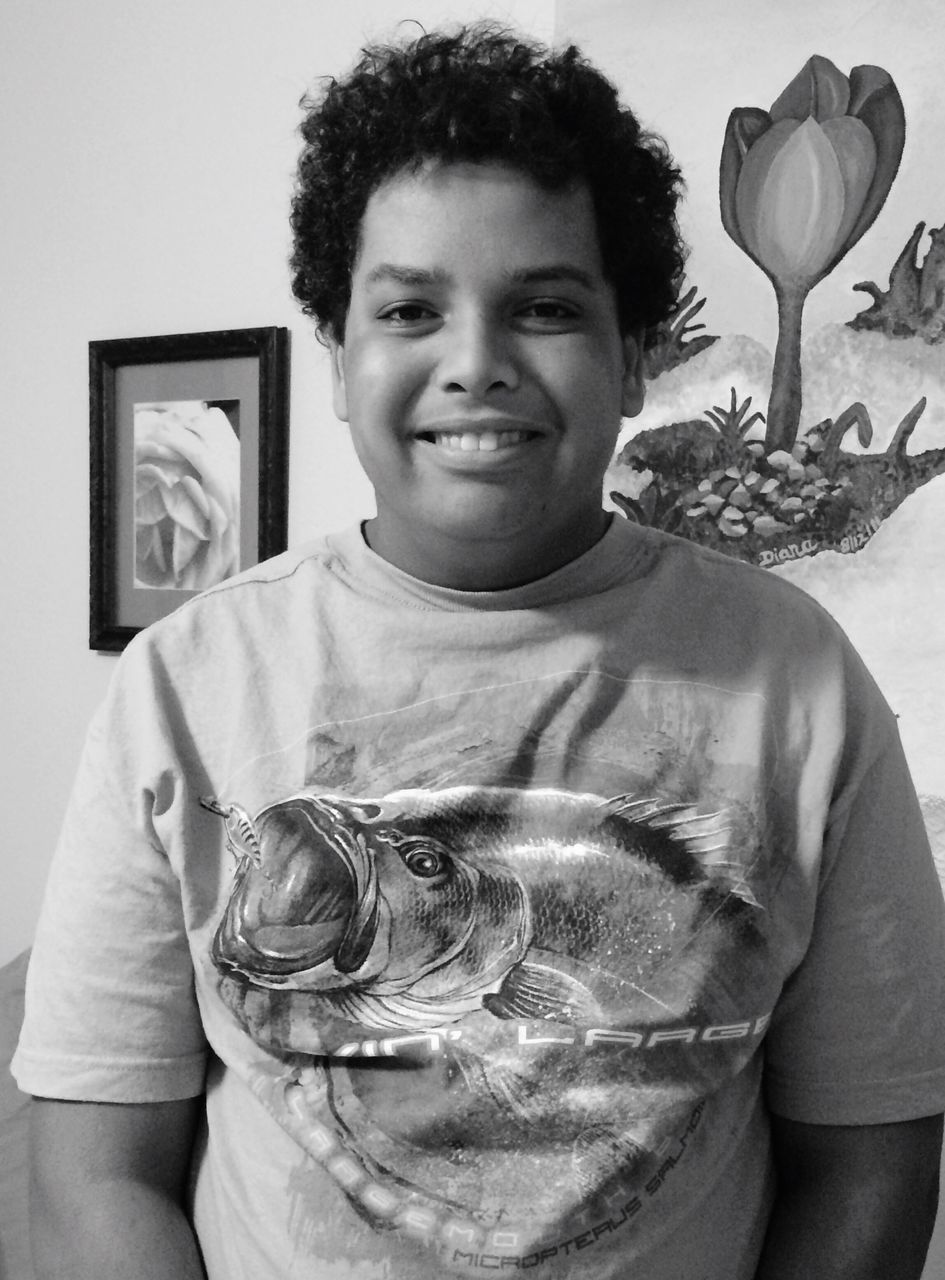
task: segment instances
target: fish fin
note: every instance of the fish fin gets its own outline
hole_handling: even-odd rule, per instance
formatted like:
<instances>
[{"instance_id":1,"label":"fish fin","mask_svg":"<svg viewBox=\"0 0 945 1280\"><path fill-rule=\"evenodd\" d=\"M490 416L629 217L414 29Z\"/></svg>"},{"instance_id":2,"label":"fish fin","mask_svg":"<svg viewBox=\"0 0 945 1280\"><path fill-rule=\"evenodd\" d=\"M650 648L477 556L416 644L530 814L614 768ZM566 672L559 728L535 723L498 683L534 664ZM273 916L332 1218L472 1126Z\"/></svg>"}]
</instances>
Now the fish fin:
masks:
<instances>
[{"instance_id":1,"label":"fish fin","mask_svg":"<svg viewBox=\"0 0 945 1280\"><path fill-rule=\"evenodd\" d=\"M725 841L730 829L725 825L725 812L720 810L710 813L700 813L693 804L681 802L660 803L652 797L638 798L627 794L610 798L604 806L610 814L645 826L654 830L665 830L669 836L694 850L698 844L708 841Z\"/></svg>"},{"instance_id":2,"label":"fish fin","mask_svg":"<svg viewBox=\"0 0 945 1280\"><path fill-rule=\"evenodd\" d=\"M497 993L484 996L483 1006L496 1017L507 1019L534 1020L547 1020L568 1023L588 1021L593 1022L600 1017L600 1007L588 987L555 966L526 960L515 965L506 977Z\"/></svg>"},{"instance_id":3,"label":"fish fin","mask_svg":"<svg viewBox=\"0 0 945 1280\"><path fill-rule=\"evenodd\" d=\"M745 868L735 862L718 859L711 864L711 870L707 869L707 877L713 884L738 898L751 907L761 910L766 910L756 896L745 878Z\"/></svg>"},{"instance_id":4,"label":"fish fin","mask_svg":"<svg viewBox=\"0 0 945 1280\"><path fill-rule=\"evenodd\" d=\"M637 797L630 793L624 793L619 795L611 797L605 801L602 807L608 812L613 815L637 820L646 818L650 813L658 811L660 807L653 797Z\"/></svg>"},{"instance_id":5,"label":"fish fin","mask_svg":"<svg viewBox=\"0 0 945 1280\"><path fill-rule=\"evenodd\" d=\"M748 905L760 910L764 909L746 880L746 867L740 862L729 857L728 833L725 828L718 828L716 832L707 831L700 833L695 841L685 838L686 847L706 878L717 888L736 896ZM723 815L706 815L708 819Z\"/></svg>"},{"instance_id":6,"label":"fish fin","mask_svg":"<svg viewBox=\"0 0 945 1280\"><path fill-rule=\"evenodd\" d=\"M487 1095L506 1121L511 1120L527 1131L547 1117L547 1098L542 1087L542 1081L531 1072L516 1069L506 1063L498 1063L492 1058L469 1052L460 1045L450 1045L446 1051L451 1063L460 1074L469 1093L482 1100Z\"/></svg>"},{"instance_id":7,"label":"fish fin","mask_svg":"<svg viewBox=\"0 0 945 1280\"><path fill-rule=\"evenodd\" d=\"M585 1197L589 1197L616 1177L622 1175L623 1179L638 1178L647 1160L653 1154L630 1135L609 1124L596 1124L589 1126L581 1132L572 1144L571 1159L576 1179Z\"/></svg>"},{"instance_id":8,"label":"fish fin","mask_svg":"<svg viewBox=\"0 0 945 1280\"><path fill-rule=\"evenodd\" d=\"M737 897L750 906L763 909L745 878L745 867L729 857L731 831L725 809L702 814L691 803L661 803L651 797L637 798L628 793L608 799L606 806L609 813L625 820L641 824L651 829L664 831L667 836L685 850L704 877L717 887Z\"/></svg>"},{"instance_id":9,"label":"fish fin","mask_svg":"<svg viewBox=\"0 0 945 1280\"><path fill-rule=\"evenodd\" d=\"M540 1087L540 1081L504 1067L498 1068L488 1062L485 1067L485 1076L487 1087L494 1101L528 1131L532 1131L547 1118L547 1099Z\"/></svg>"}]
</instances>

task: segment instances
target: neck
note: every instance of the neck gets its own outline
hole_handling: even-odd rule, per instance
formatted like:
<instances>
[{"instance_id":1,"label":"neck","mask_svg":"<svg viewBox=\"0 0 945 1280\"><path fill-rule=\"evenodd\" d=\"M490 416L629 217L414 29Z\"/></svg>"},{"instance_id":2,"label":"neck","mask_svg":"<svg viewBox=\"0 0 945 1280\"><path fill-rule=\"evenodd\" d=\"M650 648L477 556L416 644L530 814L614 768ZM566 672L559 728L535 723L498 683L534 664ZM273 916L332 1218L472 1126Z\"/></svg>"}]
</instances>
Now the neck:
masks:
<instances>
[{"instance_id":1,"label":"neck","mask_svg":"<svg viewBox=\"0 0 945 1280\"><path fill-rule=\"evenodd\" d=\"M374 518L365 522L362 528L368 547L406 574L432 585L470 592L502 591L515 588L547 576L581 556L598 542L610 526L612 515L600 509L600 518L567 538L543 542L536 546L512 547L500 540L454 541L440 533L431 540L391 538Z\"/></svg>"}]
</instances>

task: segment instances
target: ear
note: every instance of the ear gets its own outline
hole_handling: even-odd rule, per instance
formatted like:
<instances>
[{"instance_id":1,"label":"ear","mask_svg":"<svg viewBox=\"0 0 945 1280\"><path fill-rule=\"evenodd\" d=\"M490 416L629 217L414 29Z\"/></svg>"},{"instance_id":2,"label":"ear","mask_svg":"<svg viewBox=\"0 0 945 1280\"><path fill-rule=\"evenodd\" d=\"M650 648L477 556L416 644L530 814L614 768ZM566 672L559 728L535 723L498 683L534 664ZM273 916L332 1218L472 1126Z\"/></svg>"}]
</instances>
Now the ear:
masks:
<instances>
[{"instance_id":1,"label":"ear","mask_svg":"<svg viewBox=\"0 0 945 1280\"><path fill-rule=\"evenodd\" d=\"M349 422L348 412L345 373L344 350L343 344L330 336L327 340L330 355L334 412L341 422Z\"/></svg>"},{"instance_id":2,"label":"ear","mask_svg":"<svg viewBox=\"0 0 945 1280\"><path fill-rule=\"evenodd\" d=\"M624 370L622 387L621 412L624 417L633 417L639 414L643 406L644 398L643 353L643 330L635 330L623 336Z\"/></svg>"}]
</instances>

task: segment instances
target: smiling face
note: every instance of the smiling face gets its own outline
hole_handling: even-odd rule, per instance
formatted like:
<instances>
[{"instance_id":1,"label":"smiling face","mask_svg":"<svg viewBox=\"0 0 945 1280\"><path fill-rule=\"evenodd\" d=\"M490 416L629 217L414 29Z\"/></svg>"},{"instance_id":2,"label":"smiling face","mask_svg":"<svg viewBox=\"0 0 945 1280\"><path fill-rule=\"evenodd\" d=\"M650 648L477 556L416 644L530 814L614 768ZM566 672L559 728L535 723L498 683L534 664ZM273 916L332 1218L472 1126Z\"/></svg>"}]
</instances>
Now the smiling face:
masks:
<instances>
[{"instance_id":1,"label":"smiling face","mask_svg":"<svg viewBox=\"0 0 945 1280\"><path fill-rule=\"evenodd\" d=\"M398 174L372 194L363 217L343 343L331 343L336 413L349 424L359 458L375 490L378 514L367 529L371 548L401 569L429 582L470 590L500 589L536 579L578 557L601 537L608 520L601 507L601 478L611 458L622 416L633 416L643 404L639 346L632 336L620 336L613 288L604 276L590 194L584 186L548 192L517 170L495 165L454 164Z\"/></svg>"}]
</instances>

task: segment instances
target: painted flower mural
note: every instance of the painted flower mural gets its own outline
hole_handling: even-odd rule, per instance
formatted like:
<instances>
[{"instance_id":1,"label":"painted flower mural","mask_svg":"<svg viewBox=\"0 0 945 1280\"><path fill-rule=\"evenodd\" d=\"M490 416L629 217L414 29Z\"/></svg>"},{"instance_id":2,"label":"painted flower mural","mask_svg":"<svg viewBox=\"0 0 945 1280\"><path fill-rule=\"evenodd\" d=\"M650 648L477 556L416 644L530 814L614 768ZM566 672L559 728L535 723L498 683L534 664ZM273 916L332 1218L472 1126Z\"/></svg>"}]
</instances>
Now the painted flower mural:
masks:
<instances>
[{"instance_id":1,"label":"painted flower mural","mask_svg":"<svg viewBox=\"0 0 945 1280\"><path fill-rule=\"evenodd\" d=\"M887 71L875 66L856 66L847 77L828 59L818 55L811 58L767 111L752 107L733 109L728 121L720 167L720 202L723 225L731 238L767 274L775 289L779 314L779 332L767 418L766 445L771 449L790 449L796 439L801 409L800 322L806 297L872 225L884 202L900 164L905 137L905 118L901 97Z\"/></svg>"},{"instance_id":2,"label":"painted flower mural","mask_svg":"<svg viewBox=\"0 0 945 1280\"><path fill-rule=\"evenodd\" d=\"M203 590L227 578L239 569L239 509L240 445L226 413L199 400L135 405L135 585L163 589Z\"/></svg>"},{"instance_id":3,"label":"painted flower mural","mask_svg":"<svg viewBox=\"0 0 945 1280\"><path fill-rule=\"evenodd\" d=\"M747 336L693 336L704 301L693 287L679 300L677 314L657 333L647 357L646 376L663 385L682 364L689 387L698 386L713 362L731 377L726 400L647 429L640 418L616 455L607 476L608 499L629 518L672 532L769 568L830 551L857 552L908 496L945 471L945 447L910 452L912 434L932 399L932 418L941 416L942 362L922 359L924 350L945 340L945 229L930 231L930 246L921 266L916 255L926 224L920 222L892 270L888 292L869 281L853 286L871 295L874 305L846 325L825 328L803 350L809 396L802 398L801 322L805 299L874 223L899 168L905 136L904 109L898 90L885 69L859 65L846 77L829 59L815 54L769 108L739 107L730 113L722 148L719 187L721 219L728 234L772 282L778 303L778 337L774 360L763 368ZM875 426L865 400L877 398L876 375L881 375L883 420ZM766 415L751 408L769 390ZM736 388L748 382L752 393L741 398ZM863 453L878 438L883 450ZM859 450L848 448L855 430Z\"/></svg>"}]
</instances>

